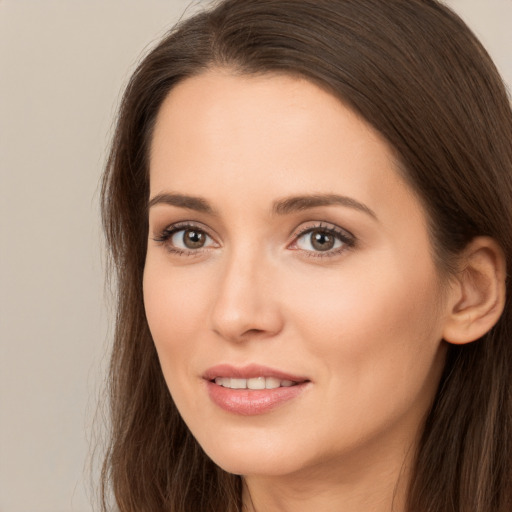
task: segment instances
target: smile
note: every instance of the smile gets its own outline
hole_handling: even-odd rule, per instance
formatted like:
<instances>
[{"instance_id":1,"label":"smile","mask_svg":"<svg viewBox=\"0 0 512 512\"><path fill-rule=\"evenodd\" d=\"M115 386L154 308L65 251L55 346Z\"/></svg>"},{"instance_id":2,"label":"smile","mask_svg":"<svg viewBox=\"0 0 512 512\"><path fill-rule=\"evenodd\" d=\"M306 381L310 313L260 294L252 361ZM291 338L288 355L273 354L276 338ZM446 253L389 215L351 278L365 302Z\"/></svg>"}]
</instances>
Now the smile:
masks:
<instances>
[{"instance_id":1,"label":"smile","mask_svg":"<svg viewBox=\"0 0 512 512\"><path fill-rule=\"evenodd\" d=\"M246 379L241 378L218 377L214 379L215 384L232 389L247 389L252 390L275 389L281 387L290 387L298 383L291 380L283 380L273 377L258 377Z\"/></svg>"},{"instance_id":2,"label":"smile","mask_svg":"<svg viewBox=\"0 0 512 512\"><path fill-rule=\"evenodd\" d=\"M206 382L207 392L212 402L225 411L239 415L249 416L267 413L288 402L297 400L302 393L311 386L312 382L307 378L287 373L276 369L254 364L243 367L235 367L231 365L222 364L209 369L202 377Z\"/></svg>"}]
</instances>

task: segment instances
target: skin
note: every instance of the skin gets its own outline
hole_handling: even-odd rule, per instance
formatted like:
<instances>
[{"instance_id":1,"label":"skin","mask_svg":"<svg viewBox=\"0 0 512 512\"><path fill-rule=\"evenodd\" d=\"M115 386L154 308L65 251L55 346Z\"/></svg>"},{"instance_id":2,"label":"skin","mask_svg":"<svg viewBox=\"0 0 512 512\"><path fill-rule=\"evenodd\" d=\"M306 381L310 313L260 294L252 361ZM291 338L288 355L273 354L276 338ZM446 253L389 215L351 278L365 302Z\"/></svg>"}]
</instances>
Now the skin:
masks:
<instances>
[{"instance_id":1,"label":"skin","mask_svg":"<svg viewBox=\"0 0 512 512\"><path fill-rule=\"evenodd\" d=\"M228 70L214 69L179 83L164 101L158 116L151 147L149 236L144 278L144 299L148 321L169 390L184 420L207 454L225 470L245 476L244 503L247 510L377 512L402 511L411 458L422 422L435 394L445 359L446 344L441 340L448 316L450 286L443 285L433 259L426 215L418 198L401 178L391 148L376 131L332 95L304 79L282 75L238 76ZM262 415L244 416L223 410L210 400L202 375L210 367L224 363L240 367L254 362L307 378L310 382L299 396ZM284 198L313 194L338 194L365 206L333 204L273 215L272 204ZM321 251L312 245L311 233L298 235L298 230L320 226L340 228L351 242L337 242L332 250ZM183 230L163 241L165 230L176 223L191 223L204 234L205 245L180 254L173 251L183 245ZM203 198L215 213L170 204L154 199L161 194L179 194Z\"/></svg>"}]
</instances>

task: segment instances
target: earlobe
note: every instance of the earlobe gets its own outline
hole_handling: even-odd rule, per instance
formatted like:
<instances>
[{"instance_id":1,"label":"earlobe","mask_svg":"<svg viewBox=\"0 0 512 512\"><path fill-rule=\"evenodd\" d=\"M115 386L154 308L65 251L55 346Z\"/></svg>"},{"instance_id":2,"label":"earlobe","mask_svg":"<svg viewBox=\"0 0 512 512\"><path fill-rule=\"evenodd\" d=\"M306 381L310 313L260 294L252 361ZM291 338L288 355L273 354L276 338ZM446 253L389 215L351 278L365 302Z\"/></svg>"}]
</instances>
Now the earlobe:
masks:
<instances>
[{"instance_id":1,"label":"earlobe","mask_svg":"<svg viewBox=\"0 0 512 512\"><path fill-rule=\"evenodd\" d=\"M502 313L505 302L506 263L504 253L495 240L489 237L476 237L466 248L461 257L459 273L455 277L448 302L448 315L444 326L443 337L447 342L455 344L464 344L477 340L485 334L495 325Z\"/></svg>"}]
</instances>

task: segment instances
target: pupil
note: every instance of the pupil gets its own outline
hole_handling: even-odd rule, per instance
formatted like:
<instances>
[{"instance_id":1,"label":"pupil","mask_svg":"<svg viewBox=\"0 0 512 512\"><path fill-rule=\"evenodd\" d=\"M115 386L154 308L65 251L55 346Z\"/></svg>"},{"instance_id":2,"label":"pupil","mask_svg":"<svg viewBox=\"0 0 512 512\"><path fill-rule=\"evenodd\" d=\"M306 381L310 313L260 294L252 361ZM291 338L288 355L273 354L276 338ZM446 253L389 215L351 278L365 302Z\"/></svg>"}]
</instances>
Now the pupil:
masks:
<instances>
[{"instance_id":1,"label":"pupil","mask_svg":"<svg viewBox=\"0 0 512 512\"><path fill-rule=\"evenodd\" d=\"M331 249L334 245L334 238L333 236L322 231L313 231L312 234L312 244L314 248L320 251L325 251Z\"/></svg>"},{"instance_id":2,"label":"pupil","mask_svg":"<svg viewBox=\"0 0 512 512\"><path fill-rule=\"evenodd\" d=\"M203 233L191 230L186 230L184 238L184 242L187 247L191 249L203 247L204 243L204 238Z\"/></svg>"}]
</instances>

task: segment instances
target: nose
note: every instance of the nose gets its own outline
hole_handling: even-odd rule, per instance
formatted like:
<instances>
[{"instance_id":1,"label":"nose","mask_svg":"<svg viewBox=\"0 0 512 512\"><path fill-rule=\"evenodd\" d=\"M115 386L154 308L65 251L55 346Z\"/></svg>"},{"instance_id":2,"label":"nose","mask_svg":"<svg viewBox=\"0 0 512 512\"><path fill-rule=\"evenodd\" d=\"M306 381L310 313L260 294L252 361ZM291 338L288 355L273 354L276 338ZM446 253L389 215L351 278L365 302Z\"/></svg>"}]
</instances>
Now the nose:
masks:
<instances>
[{"instance_id":1,"label":"nose","mask_svg":"<svg viewBox=\"0 0 512 512\"><path fill-rule=\"evenodd\" d=\"M283 326L283 318L281 309L279 305L283 297L279 298L278 284L275 278L277 269L271 264L256 254L250 256L233 254L224 264L222 271L219 275L219 284L212 311L211 318L213 331L218 335L231 342L241 342L253 339L264 339L274 336L280 332Z\"/></svg>"}]
</instances>

